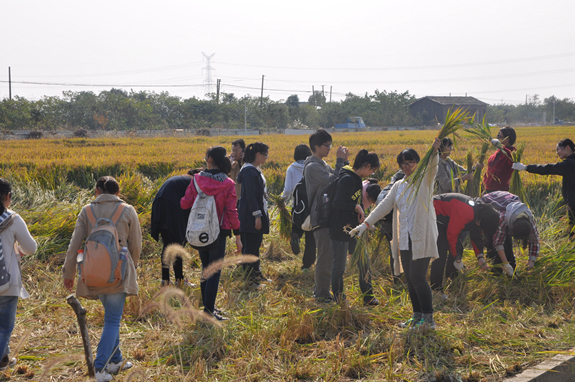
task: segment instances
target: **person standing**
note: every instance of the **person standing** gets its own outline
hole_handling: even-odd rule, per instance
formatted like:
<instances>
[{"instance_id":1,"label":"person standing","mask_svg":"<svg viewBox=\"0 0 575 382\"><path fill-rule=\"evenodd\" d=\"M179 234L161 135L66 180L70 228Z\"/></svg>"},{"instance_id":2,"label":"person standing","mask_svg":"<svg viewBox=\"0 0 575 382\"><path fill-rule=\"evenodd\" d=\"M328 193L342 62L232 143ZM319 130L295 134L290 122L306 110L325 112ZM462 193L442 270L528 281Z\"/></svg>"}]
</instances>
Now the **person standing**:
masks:
<instances>
[{"instance_id":1,"label":"person standing","mask_svg":"<svg viewBox=\"0 0 575 382\"><path fill-rule=\"evenodd\" d=\"M109 219L113 223L118 211L122 211L115 224L118 235L118 248L127 247L125 276L120 280L106 286L87 286L80 277L77 285L76 296L89 299L100 300L104 308L104 326L98 346L94 364L97 382L113 380L112 374L133 367L132 362L124 361L120 346L120 325L124 307L127 296L138 295L138 289L136 269L142 249L142 234L137 212L132 206L126 204L119 198L120 190L118 182L112 176L105 176L98 179L95 189L96 199L88 205L84 206L77 219L74 231L71 238L63 268L64 287L72 293L77 267L77 259L78 251L96 226L99 219Z\"/></svg>"},{"instance_id":2,"label":"person standing","mask_svg":"<svg viewBox=\"0 0 575 382\"><path fill-rule=\"evenodd\" d=\"M333 296L337 302L345 300L345 294L343 294L343 277L345 270L348 250L350 242L356 240L347 234L346 230L364 221L364 212L361 206L362 196L362 178L370 176L379 169L380 163L377 154L362 149L356 156L353 166L344 166L340 173L330 210L329 221L329 235L331 240L333 253L333 260L331 280ZM374 297L369 268L369 258L367 253L362 253L358 262L360 274L359 279L360 288L363 294L363 300L365 305L378 305L379 303Z\"/></svg>"},{"instance_id":3,"label":"person standing","mask_svg":"<svg viewBox=\"0 0 575 382\"><path fill-rule=\"evenodd\" d=\"M198 195L198 188L203 194L214 196L220 229L219 235L215 242L205 249L198 249L203 271L211 264L224 258L227 238L234 234L237 248L236 253L240 253L242 248L239 229L240 224L236 207L235 184L227 175L232 167L224 147L216 146L208 149L206 153L206 161L207 169L193 176L193 180L189 184L180 203L182 209L187 210L191 209ZM221 310L215 308L215 303L218 291L221 269L207 278L203 277L200 285L204 312L221 321L228 320L222 314Z\"/></svg>"},{"instance_id":4,"label":"person standing","mask_svg":"<svg viewBox=\"0 0 575 382\"><path fill-rule=\"evenodd\" d=\"M511 177L513 171L512 167L513 162L511 153L517 149L513 146L516 140L516 131L510 126L505 126L498 131L497 138L491 141L492 145L498 148L495 153L489 157L486 171L483 179L484 193L489 193L493 191L508 191Z\"/></svg>"},{"instance_id":5,"label":"person standing","mask_svg":"<svg viewBox=\"0 0 575 382\"><path fill-rule=\"evenodd\" d=\"M281 197L287 203L294 199L292 195L295 187L303 177L304 163L307 158L312 155L310 148L304 144L298 144L294 151L294 162L287 168L284 189ZM316 253L316 246L314 237L312 231L304 231L299 227L292 225L292 229L290 243L292 251L297 256L300 252L299 242L301 237L305 235L305 247L302 262L302 270L307 270L315 263Z\"/></svg>"},{"instance_id":6,"label":"person standing","mask_svg":"<svg viewBox=\"0 0 575 382\"><path fill-rule=\"evenodd\" d=\"M330 182L333 179L339 175L341 169L347 161L349 153L346 147L341 146L337 149L335 170L330 167L324 160L329 154L332 146L332 136L326 131L321 129L310 135L309 140L309 145L313 154L304 161L305 168L304 173L306 181L306 191L308 200L310 204L310 219L317 248L317 253L315 269L315 274L314 297L322 301L332 301L332 296L330 292L331 278L331 273L333 262L333 254L328 227L319 227L317 206L321 199L323 190Z\"/></svg>"},{"instance_id":7,"label":"person standing","mask_svg":"<svg viewBox=\"0 0 575 382\"><path fill-rule=\"evenodd\" d=\"M436 178L436 194L440 194L452 192L459 193L461 192L461 186L463 182L473 179L473 174L467 174L467 169L466 169L458 164L449 157L453 149L453 141L448 137L442 139L439 151L439 159L438 172Z\"/></svg>"},{"instance_id":8,"label":"person standing","mask_svg":"<svg viewBox=\"0 0 575 382\"><path fill-rule=\"evenodd\" d=\"M36 241L32 238L24 221L21 216L9 208L11 204L13 195L10 183L0 177L0 291L0 371L14 366L17 362L16 357L10 357L10 350L9 343L15 324L18 300L20 298L27 299L29 295L23 285L20 266L21 256L33 254L37 248Z\"/></svg>"},{"instance_id":9,"label":"person standing","mask_svg":"<svg viewBox=\"0 0 575 382\"><path fill-rule=\"evenodd\" d=\"M232 151L230 156L231 166L231 170L229 176L235 183L236 194L239 202L241 195L241 184L237 182L237 178L239 173L241 169L243 157L246 145L243 139L240 138L232 142Z\"/></svg>"},{"instance_id":10,"label":"person standing","mask_svg":"<svg viewBox=\"0 0 575 382\"><path fill-rule=\"evenodd\" d=\"M537 165L525 165L521 163L513 163L513 170L524 171L541 175L559 175L563 177L562 182L562 193L563 199L567 207L570 230L569 236L573 238L575 233L574 229L575 221L575 146L572 140L567 138L558 142L556 146L556 152L558 156L562 161L555 164Z\"/></svg>"},{"instance_id":11,"label":"person standing","mask_svg":"<svg viewBox=\"0 0 575 382\"><path fill-rule=\"evenodd\" d=\"M269 155L269 147L261 141L247 145L243 159L244 163L238 176L238 180L241 184L241 197L239 201L239 209L238 213L240 222L240 232L243 245L242 253L245 255L253 255L259 258L259 253L263 240L263 235L269 233L268 198L266 180L260 167L265 163ZM258 285L262 282L271 282L261 271L260 260L255 262L242 265L247 277L254 285Z\"/></svg>"},{"instance_id":12,"label":"person standing","mask_svg":"<svg viewBox=\"0 0 575 382\"><path fill-rule=\"evenodd\" d=\"M160 234L163 245L161 256L162 266L161 285L165 286L170 284L170 269L164 262L165 251L168 246L175 243L183 246L187 243L186 236L186 231L189 215L189 210L183 210L180 206L180 201L190 183L193 174L199 172L199 170L191 170L185 175L180 175L171 177L166 181L162 185L155 197L152 205L151 220L151 236L157 241L159 241ZM195 286L184 279L182 258L178 257L173 264L174 273L176 286Z\"/></svg>"},{"instance_id":13,"label":"person standing","mask_svg":"<svg viewBox=\"0 0 575 382\"><path fill-rule=\"evenodd\" d=\"M350 235L358 236L392 211L394 223L392 246L392 251L394 259L394 274L400 274L402 266L406 277L409 296L412 304L413 316L405 322L398 325L403 328L420 328L435 329L436 325L433 316L433 295L427 279L427 271L431 260L439 257L436 243L438 236L435 211L432 200L435 177L437 173L438 161L437 151L442 142L436 137L432 145L436 154L431 157L418 190L415 189L411 176L415 171L420 160L418 153L413 149L409 148L402 151L397 157L397 163L405 174L405 178L394 183L387 195L369 215L363 223L351 230Z\"/></svg>"}]
</instances>

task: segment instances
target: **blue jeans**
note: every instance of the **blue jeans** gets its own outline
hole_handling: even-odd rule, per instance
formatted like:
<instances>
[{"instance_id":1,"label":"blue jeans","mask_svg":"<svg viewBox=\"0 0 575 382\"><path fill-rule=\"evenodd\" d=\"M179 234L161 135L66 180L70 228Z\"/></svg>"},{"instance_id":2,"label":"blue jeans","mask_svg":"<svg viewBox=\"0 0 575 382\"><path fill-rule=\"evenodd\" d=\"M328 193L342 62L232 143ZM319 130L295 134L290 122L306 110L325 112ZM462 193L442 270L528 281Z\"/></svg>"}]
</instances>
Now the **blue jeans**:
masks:
<instances>
[{"instance_id":1,"label":"blue jeans","mask_svg":"<svg viewBox=\"0 0 575 382\"><path fill-rule=\"evenodd\" d=\"M122 317L124 305L126 300L126 293L118 293L114 294L100 294L98 296L104 307L104 326L100 340L98 345L96 358L94 364L96 371L101 371L108 361L116 363L122 361L122 354L119 347L119 336L120 322Z\"/></svg>"},{"instance_id":2,"label":"blue jeans","mask_svg":"<svg viewBox=\"0 0 575 382\"><path fill-rule=\"evenodd\" d=\"M221 271L219 270L206 280L201 281L200 285L204 309L207 313L213 313L218 290ZM212 263L223 259L225 255L226 243L227 236L220 234L216 245L207 251L198 251L201 261L203 271Z\"/></svg>"},{"instance_id":3,"label":"blue jeans","mask_svg":"<svg viewBox=\"0 0 575 382\"><path fill-rule=\"evenodd\" d=\"M18 301L18 296L0 296L0 359L1 359L10 352L9 344L12 332L14 328Z\"/></svg>"}]
</instances>

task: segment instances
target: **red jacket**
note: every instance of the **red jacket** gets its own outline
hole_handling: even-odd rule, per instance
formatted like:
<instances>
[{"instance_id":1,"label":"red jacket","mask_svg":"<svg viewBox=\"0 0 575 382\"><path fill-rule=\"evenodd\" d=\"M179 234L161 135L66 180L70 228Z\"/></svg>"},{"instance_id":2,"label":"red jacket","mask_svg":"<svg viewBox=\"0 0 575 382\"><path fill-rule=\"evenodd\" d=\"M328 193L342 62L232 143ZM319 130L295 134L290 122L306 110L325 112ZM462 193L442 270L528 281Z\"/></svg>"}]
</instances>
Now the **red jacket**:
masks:
<instances>
[{"instance_id":1,"label":"red jacket","mask_svg":"<svg viewBox=\"0 0 575 382\"><path fill-rule=\"evenodd\" d=\"M193 176L202 192L208 195L213 195L215 199L218 218L222 222L221 229L238 231L240 227L236 205L237 199L235 188L235 182L228 177L221 171L217 172L213 170L207 170ZM187 188L184 196L180 202L181 208L185 210L191 208L197 196L197 192L192 180Z\"/></svg>"},{"instance_id":2,"label":"red jacket","mask_svg":"<svg viewBox=\"0 0 575 382\"><path fill-rule=\"evenodd\" d=\"M447 222L447 230L446 230L449 249L454 258L457 254L456 248L458 237L462 231L469 231L472 246L476 255L483 252L482 230L475 224L474 203L473 198L466 195L455 193L447 193L445 194L437 195L433 197L433 201L438 224L442 224Z\"/></svg>"},{"instance_id":3,"label":"red jacket","mask_svg":"<svg viewBox=\"0 0 575 382\"><path fill-rule=\"evenodd\" d=\"M483 183L486 190L493 191L508 191L510 179L513 171L511 167L513 163L511 153L517 149L513 146L509 147L503 147L502 149L498 149L494 154L489 157L486 171L484 176Z\"/></svg>"}]
</instances>

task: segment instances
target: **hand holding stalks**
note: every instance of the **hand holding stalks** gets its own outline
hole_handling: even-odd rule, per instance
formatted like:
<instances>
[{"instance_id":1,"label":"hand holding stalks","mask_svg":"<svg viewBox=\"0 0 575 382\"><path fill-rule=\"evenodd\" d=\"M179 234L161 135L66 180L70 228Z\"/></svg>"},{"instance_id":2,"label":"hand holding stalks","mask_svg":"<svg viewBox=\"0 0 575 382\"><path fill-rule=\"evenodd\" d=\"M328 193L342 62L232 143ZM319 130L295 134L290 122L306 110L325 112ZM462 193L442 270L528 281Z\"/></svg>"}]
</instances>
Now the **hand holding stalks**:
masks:
<instances>
[{"instance_id":1,"label":"hand holding stalks","mask_svg":"<svg viewBox=\"0 0 575 382\"><path fill-rule=\"evenodd\" d=\"M521 163L517 162L512 164L512 169L514 170L521 171L525 171L527 167L527 166Z\"/></svg>"},{"instance_id":2,"label":"hand holding stalks","mask_svg":"<svg viewBox=\"0 0 575 382\"><path fill-rule=\"evenodd\" d=\"M368 224L365 222L350 230L346 231L351 237L360 237L368 228Z\"/></svg>"},{"instance_id":3,"label":"hand holding stalks","mask_svg":"<svg viewBox=\"0 0 575 382\"><path fill-rule=\"evenodd\" d=\"M484 257L480 257L478 260L478 264L481 270L483 271L487 271L489 268L487 263Z\"/></svg>"},{"instance_id":4,"label":"hand holding stalks","mask_svg":"<svg viewBox=\"0 0 575 382\"><path fill-rule=\"evenodd\" d=\"M512 266L508 263L504 263L503 265L502 263L502 268L505 273L509 276L513 276L514 272L514 270Z\"/></svg>"}]
</instances>

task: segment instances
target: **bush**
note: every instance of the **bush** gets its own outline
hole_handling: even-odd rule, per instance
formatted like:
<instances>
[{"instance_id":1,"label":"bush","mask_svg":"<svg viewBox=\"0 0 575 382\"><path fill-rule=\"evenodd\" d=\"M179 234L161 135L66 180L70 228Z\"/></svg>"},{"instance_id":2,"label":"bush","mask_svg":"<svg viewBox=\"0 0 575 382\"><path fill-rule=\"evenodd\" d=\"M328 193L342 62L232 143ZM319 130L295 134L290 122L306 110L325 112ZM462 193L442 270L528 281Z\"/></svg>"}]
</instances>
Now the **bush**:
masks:
<instances>
[{"instance_id":1,"label":"bush","mask_svg":"<svg viewBox=\"0 0 575 382\"><path fill-rule=\"evenodd\" d=\"M73 136L79 138L84 138L88 137L88 131L84 129L79 129L75 131L74 130Z\"/></svg>"},{"instance_id":2,"label":"bush","mask_svg":"<svg viewBox=\"0 0 575 382\"><path fill-rule=\"evenodd\" d=\"M35 130L36 131L32 131L28 134L27 139L39 139L43 138L43 132Z\"/></svg>"}]
</instances>

